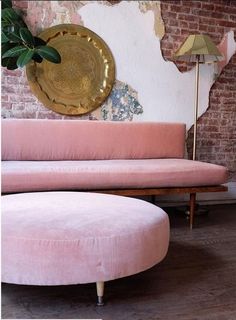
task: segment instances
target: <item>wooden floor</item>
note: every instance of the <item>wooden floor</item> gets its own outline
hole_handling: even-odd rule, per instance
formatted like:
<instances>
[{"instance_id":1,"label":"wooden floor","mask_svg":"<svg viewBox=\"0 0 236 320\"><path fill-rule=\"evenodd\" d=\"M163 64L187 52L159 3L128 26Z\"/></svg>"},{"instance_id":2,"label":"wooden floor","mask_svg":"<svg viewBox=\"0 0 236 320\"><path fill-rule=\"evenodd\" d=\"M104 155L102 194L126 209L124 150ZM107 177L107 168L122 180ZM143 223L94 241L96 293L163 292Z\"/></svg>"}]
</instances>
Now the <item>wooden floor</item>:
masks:
<instances>
[{"instance_id":1,"label":"wooden floor","mask_svg":"<svg viewBox=\"0 0 236 320\"><path fill-rule=\"evenodd\" d=\"M195 219L196 227L190 232L186 219L182 213L178 213L168 210L171 223L171 240L168 254L164 261L151 269L136 275L107 283L105 291L106 305L102 307L95 307L95 285L91 284L83 285L52 287L39 287L2 284L2 319L91 319L118 320L158 320L236 320L236 204L226 205L209 206L210 211L207 216L200 216Z\"/></svg>"}]
</instances>

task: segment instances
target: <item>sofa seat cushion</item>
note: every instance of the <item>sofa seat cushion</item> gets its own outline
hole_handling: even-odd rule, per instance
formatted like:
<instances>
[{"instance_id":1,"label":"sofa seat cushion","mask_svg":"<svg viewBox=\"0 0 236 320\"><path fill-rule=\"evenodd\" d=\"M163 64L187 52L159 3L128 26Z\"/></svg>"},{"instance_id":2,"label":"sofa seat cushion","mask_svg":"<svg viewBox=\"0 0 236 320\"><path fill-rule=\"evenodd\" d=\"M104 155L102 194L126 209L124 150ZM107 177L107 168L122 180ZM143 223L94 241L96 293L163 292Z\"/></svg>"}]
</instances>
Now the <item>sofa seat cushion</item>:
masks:
<instances>
[{"instance_id":1,"label":"sofa seat cushion","mask_svg":"<svg viewBox=\"0 0 236 320\"><path fill-rule=\"evenodd\" d=\"M5 193L31 191L55 190L98 189L135 188L183 187L213 185L221 184L227 182L227 169L222 166L201 162L183 159L145 159L141 160L101 160L79 161L2 161L2 192Z\"/></svg>"}]
</instances>

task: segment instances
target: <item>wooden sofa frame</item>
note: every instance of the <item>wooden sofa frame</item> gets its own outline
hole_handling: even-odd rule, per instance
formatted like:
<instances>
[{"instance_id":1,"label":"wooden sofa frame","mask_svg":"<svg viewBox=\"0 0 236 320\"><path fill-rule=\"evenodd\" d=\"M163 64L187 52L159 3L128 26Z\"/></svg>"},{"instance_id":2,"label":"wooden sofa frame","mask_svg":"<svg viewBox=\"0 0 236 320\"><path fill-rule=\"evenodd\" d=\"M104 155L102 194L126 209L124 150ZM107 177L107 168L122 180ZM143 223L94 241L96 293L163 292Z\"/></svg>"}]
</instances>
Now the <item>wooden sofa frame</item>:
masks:
<instances>
[{"instance_id":1,"label":"wooden sofa frame","mask_svg":"<svg viewBox=\"0 0 236 320\"><path fill-rule=\"evenodd\" d=\"M95 190L85 190L91 192L112 194L126 196L152 196L152 202L155 203L155 196L159 195L182 194L190 194L189 208L190 206L190 229L194 228L193 227L195 210L196 206L196 193L219 192L227 192L229 187L222 185L218 185L216 186L209 186L187 187L179 187L171 188L173 187L165 188L161 188L127 189L117 189Z\"/></svg>"}]
</instances>

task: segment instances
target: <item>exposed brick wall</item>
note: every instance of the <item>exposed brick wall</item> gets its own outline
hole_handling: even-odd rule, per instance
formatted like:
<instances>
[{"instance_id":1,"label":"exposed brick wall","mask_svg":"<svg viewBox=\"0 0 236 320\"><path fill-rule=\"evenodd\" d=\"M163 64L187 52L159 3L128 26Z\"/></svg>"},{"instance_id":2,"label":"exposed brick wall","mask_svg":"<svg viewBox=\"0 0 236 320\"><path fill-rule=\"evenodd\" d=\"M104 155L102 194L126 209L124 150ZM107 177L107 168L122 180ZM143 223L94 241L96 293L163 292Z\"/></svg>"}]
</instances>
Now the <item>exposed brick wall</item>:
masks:
<instances>
[{"instance_id":1,"label":"exposed brick wall","mask_svg":"<svg viewBox=\"0 0 236 320\"><path fill-rule=\"evenodd\" d=\"M2 68L2 117L5 118L38 118L59 119L63 119L65 116L56 113L44 107L42 103L33 95L30 89L25 73L25 69L21 70L22 69L13 70L13 71Z\"/></svg>"},{"instance_id":2,"label":"exposed brick wall","mask_svg":"<svg viewBox=\"0 0 236 320\"><path fill-rule=\"evenodd\" d=\"M198 121L198 142L197 147L198 159L204 161L209 161L215 163L226 165L230 172L230 179L236 181L236 55L234 55L228 65L224 68L222 73L216 83L212 87L210 94L209 101L210 106ZM188 147L191 151L191 141L193 134L193 130L189 131Z\"/></svg>"},{"instance_id":3,"label":"exposed brick wall","mask_svg":"<svg viewBox=\"0 0 236 320\"><path fill-rule=\"evenodd\" d=\"M190 34L197 34L201 33L209 35L215 44L219 44L225 34L231 30L236 30L236 0L206 0L202 1L194 0L195 1L187 0L161 0L161 12L165 27L165 35L161 42L161 47L163 55L166 60L172 60L172 56L173 54L183 42L186 37ZM192 66L191 64L186 66L186 62L177 62L176 64L181 71L186 71Z\"/></svg>"},{"instance_id":4,"label":"exposed brick wall","mask_svg":"<svg viewBox=\"0 0 236 320\"><path fill-rule=\"evenodd\" d=\"M236 181L236 55L234 55L214 84L210 91L209 104L209 108L201 117L198 121L197 150L197 159L218 164L226 165L230 171L230 181ZM163 55L166 60L172 60L172 56L188 35L202 33L209 35L215 44L219 44L226 33L231 30L234 30L236 35L236 1L232 0L210 0L200 1L178 0L173 1L161 0L162 16L165 26L165 35L161 42L161 46ZM188 131L187 145L189 157L191 159L192 150L193 128ZM193 65L184 63L176 62L178 69L183 72L190 69Z\"/></svg>"},{"instance_id":5,"label":"exposed brick wall","mask_svg":"<svg viewBox=\"0 0 236 320\"><path fill-rule=\"evenodd\" d=\"M11 117L18 118L47 118L60 119L65 117L55 113L51 111L42 105L32 93L29 86L25 73L25 69L19 69L11 71L4 68L2 68L2 116L7 118ZM24 18L27 13L28 5L28 1L23 1L19 0L17 1L13 1L13 7L20 11Z\"/></svg>"}]
</instances>

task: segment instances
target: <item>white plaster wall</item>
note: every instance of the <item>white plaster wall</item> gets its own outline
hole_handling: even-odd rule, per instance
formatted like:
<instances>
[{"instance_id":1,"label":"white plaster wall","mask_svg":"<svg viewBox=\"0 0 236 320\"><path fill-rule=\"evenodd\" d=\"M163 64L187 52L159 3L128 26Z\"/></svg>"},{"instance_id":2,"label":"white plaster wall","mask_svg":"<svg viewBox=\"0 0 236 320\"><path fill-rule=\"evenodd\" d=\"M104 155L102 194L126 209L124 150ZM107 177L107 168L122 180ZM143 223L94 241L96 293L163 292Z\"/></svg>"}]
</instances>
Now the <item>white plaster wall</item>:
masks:
<instances>
[{"instance_id":1,"label":"white plaster wall","mask_svg":"<svg viewBox=\"0 0 236 320\"><path fill-rule=\"evenodd\" d=\"M114 56L116 64L116 78L121 81L130 84L138 93L138 99L144 110L143 114L135 117L134 120L139 121L158 121L181 122L186 123L187 129L193 124L194 114L194 95L195 69L184 73L179 72L174 63L165 61L162 56L160 48L160 39L157 38L154 31L154 16L152 11L142 13L139 8L138 1L124 1L114 6L107 6L100 3L92 2L86 5L78 11L83 20L84 26L92 30L103 38L110 48ZM210 89L213 83L214 69L214 65L200 65L200 72L199 113L199 117L208 108L209 93ZM230 50L232 55L236 49L236 44L231 36Z\"/></svg>"},{"instance_id":2,"label":"white plaster wall","mask_svg":"<svg viewBox=\"0 0 236 320\"><path fill-rule=\"evenodd\" d=\"M227 59L227 63L228 63L230 59L236 51L236 42L234 40L234 32L232 30L226 35L228 36L227 47L227 53L228 51Z\"/></svg>"}]
</instances>

